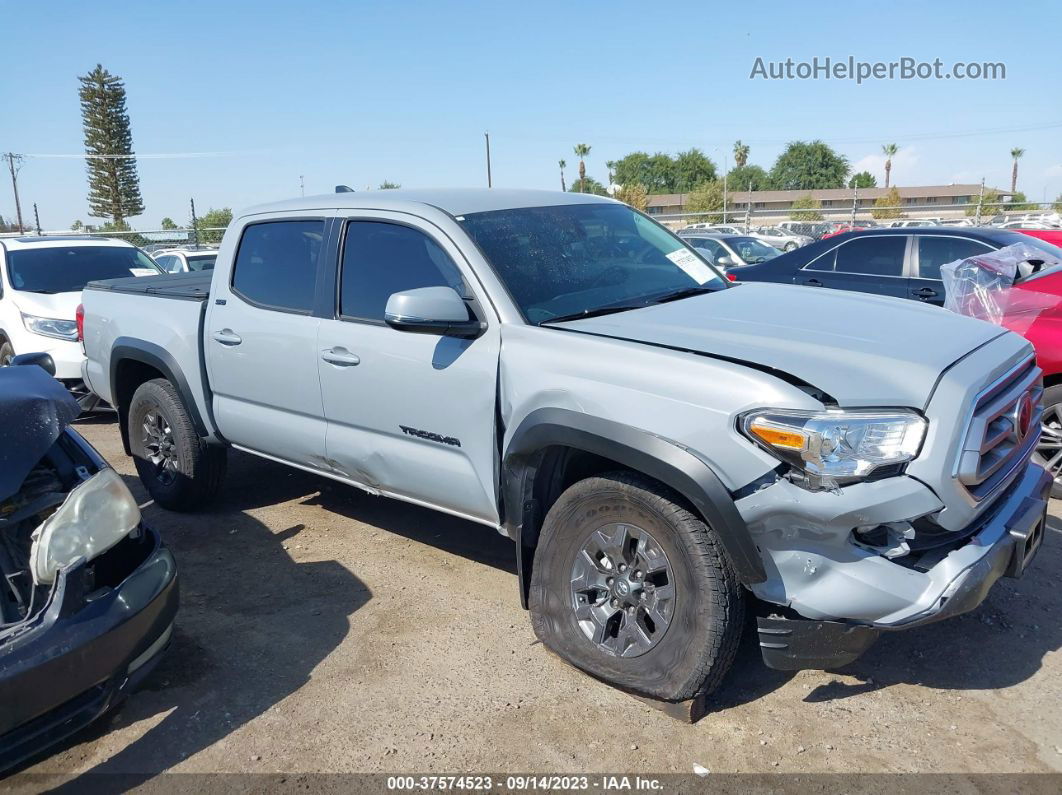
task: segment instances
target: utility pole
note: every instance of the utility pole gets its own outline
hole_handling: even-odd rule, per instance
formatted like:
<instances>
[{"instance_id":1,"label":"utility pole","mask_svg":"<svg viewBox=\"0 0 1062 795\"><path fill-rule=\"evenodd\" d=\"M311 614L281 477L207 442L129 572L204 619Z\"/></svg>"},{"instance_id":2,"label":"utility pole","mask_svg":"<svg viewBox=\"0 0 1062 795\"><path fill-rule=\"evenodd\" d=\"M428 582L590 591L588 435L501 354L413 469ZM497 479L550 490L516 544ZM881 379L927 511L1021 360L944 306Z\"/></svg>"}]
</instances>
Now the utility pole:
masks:
<instances>
[{"instance_id":1,"label":"utility pole","mask_svg":"<svg viewBox=\"0 0 1062 795\"><path fill-rule=\"evenodd\" d=\"M486 162L487 172L488 188L492 187L491 165L489 133L485 131L486 153Z\"/></svg>"},{"instance_id":2,"label":"utility pole","mask_svg":"<svg viewBox=\"0 0 1062 795\"><path fill-rule=\"evenodd\" d=\"M985 180L982 178L976 211L975 216L975 225L980 227L981 221L982 205L983 201Z\"/></svg>"},{"instance_id":3,"label":"utility pole","mask_svg":"<svg viewBox=\"0 0 1062 795\"><path fill-rule=\"evenodd\" d=\"M724 169L723 192L723 207L722 222L725 226L727 222L727 205L728 201L727 170L727 159L724 153Z\"/></svg>"},{"instance_id":4,"label":"utility pole","mask_svg":"<svg viewBox=\"0 0 1062 795\"><path fill-rule=\"evenodd\" d=\"M305 196L304 181L304 175L299 175L300 185L300 196Z\"/></svg>"},{"instance_id":5,"label":"utility pole","mask_svg":"<svg viewBox=\"0 0 1062 795\"><path fill-rule=\"evenodd\" d=\"M17 221L20 233L25 231L24 229L17 183L17 174L21 167L21 163L23 159L22 155L9 152L3 155L3 159L7 160L9 168L16 207L16 211ZM18 168L15 167L18 162Z\"/></svg>"},{"instance_id":6,"label":"utility pole","mask_svg":"<svg viewBox=\"0 0 1062 795\"><path fill-rule=\"evenodd\" d=\"M858 186L853 182L853 194L851 215L850 224L851 228L855 228L856 215L858 200Z\"/></svg>"},{"instance_id":7,"label":"utility pole","mask_svg":"<svg viewBox=\"0 0 1062 795\"><path fill-rule=\"evenodd\" d=\"M191 216L194 246L198 248L199 241L198 230L198 226L194 202L194 198L190 199Z\"/></svg>"},{"instance_id":8,"label":"utility pole","mask_svg":"<svg viewBox=\"0 0 1062 795\"><path fill-rule=\"evenodd\" d=\"M33 203L33 208L36 230L37 235L42 236L41 226L38 211L37 204Z\"/></svg>"},{"instance_id":9,"label":"utility pole","mask_svg":"<svg viewBox=\"0 0 1062 795\"><path fill-rule=\"evenodd\" d=\"M751 228L751 218L752 196L752 182L750 179L748 189L748 195L746 204L745 233L748 234Z\"/></svg>"}]
</instances>

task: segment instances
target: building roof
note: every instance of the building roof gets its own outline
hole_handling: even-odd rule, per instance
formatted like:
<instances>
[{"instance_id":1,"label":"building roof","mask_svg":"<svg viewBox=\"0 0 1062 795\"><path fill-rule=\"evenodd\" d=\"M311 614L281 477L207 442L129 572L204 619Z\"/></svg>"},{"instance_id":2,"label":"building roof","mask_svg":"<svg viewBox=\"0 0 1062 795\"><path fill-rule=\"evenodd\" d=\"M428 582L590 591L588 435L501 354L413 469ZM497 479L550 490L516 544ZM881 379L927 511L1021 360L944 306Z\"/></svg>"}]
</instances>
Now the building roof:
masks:
<instances>
[{"instance_id":1,"label":"building roof","mask_svg":"<svg viewBox=\"0 0 1062 795\"><path fill-rule=\"evenodd\" d=\"M811 194L812 198L821 201L851 200L853 196L853 188L840 188L836 189L743 191L728 191L728 201L736 203L744 203L750 200L755 203L776 203L791 202ZM934 186L895 186L903 199L912 198L971 196L977 196L981 190L980 184L953 184ZM689 194L653 194L648 197L648 206L664 206L685 205ZM858 188L858 199L876 199L885 195L888 190L884 188ZM1002 195L1010 193L986 186L985 191L995 190Z\"/></svg>"},{"instance_id":2,"label":"building roof","mask_svg":"<svg viewBox=\"0 0 1062 795\"><path fill-rule=\"evenodd\" d=\"M425 205L435 207L453 215L459 215L516 208L589 203L608 203L614 200L590 194L552 191L476 188L459 189L387 190L337 193L298 198L250 207L241 212L241 216L268 212L331 209L363 209L420 211Z\"/></svg>"}]
</instances>

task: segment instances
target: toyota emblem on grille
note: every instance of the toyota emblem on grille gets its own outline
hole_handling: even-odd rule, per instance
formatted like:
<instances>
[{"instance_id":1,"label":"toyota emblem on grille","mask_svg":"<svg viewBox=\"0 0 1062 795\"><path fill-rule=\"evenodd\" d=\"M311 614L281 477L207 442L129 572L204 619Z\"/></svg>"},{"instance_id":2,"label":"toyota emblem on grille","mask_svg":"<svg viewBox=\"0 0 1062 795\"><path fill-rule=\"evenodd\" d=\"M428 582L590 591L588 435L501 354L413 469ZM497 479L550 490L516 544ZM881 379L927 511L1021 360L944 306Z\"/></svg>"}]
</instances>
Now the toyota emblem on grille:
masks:
<instances>
[{"instance_id":1,"label":"toyota emblem on grille","mask_svg":"<svg viewBox=\"0 0 1062 795\"><path fill-rule=\"evenodd\" d=\"M1014 421L1014 428L1015 434L1019 443L1026 439L1030 431L1034 408L1033 401L1031 396L1027 391L1019 400L1015 410Z\"/></svg>"}]
</instances>

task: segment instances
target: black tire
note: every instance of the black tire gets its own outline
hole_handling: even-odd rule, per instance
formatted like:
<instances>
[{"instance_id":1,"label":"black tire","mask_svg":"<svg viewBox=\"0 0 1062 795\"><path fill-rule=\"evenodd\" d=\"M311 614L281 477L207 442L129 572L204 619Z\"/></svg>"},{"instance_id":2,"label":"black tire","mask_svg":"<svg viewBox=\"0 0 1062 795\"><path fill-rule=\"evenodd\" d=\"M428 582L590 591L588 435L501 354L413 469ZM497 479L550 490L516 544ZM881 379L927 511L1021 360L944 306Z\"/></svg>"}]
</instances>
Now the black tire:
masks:
<instances>
[{"instance_id":1,"label":"black tire","mask_svg":"<svg viewBox=\"0 0 1062 795\"><path fill-rule=\"evenodd\" d=\"M5 340L0 345L0 366L8 366L8 365L15 354L13 347L9 341Z\"/></svg>"},{"instance_id":2,"label":"black tire","mask_svg":"<svg viewBox=\"0 0 1062 795\"><path fill-rule=\"evenodd\" d=\"M139 477L156 503L169 510L187 512L202 509L220 490L226 467L226 452L224 448L206 444L196 431L194 425L175 388L166 379L155 379L141 384L134 394L129 407L127 425L130 447ZM165 466L151 462L150 457L158 453L157 449L149 449L149 440L145 428L157 422L165 428L168 437Z\"/></svg>"},{"instance_id":3,"label":"black tire","mask_svg":"<svg viewBox=\"0 0 1062 795\"><path fill-rule=\"evenodd\" d=\"M562 494L545 518L535 555L529 599L533 627L538 639L570 663L603 681L637 693L670 701L681 701L715 689L733 662L742 632L745 603L744 592L713 530L689 510L677 493L637 473L615 472L579 481ZM657 643L637 657L625 657L607 653L585 634L578 623L571 579L576 556L599 527L614 524L631 524L648 531L666 555L675 584L675 601L671 621Z\"/></svg>"},{"instance_id":4,"label":"black tire","mask_svg":"<svg viewBox=\"0 0 1062 795\"><path fill-rule=\"evenodd\" d=\"M1045 388L1043 399L1044 408L1043 431L1038 451L1047 464L1054 480L1051 490L1051 498L1062 499L1062 458L1052 464L1053 459L1062 454L1062 450L1057 445L1062 438L1062 383Z\"/></svg>"}]
</instances>

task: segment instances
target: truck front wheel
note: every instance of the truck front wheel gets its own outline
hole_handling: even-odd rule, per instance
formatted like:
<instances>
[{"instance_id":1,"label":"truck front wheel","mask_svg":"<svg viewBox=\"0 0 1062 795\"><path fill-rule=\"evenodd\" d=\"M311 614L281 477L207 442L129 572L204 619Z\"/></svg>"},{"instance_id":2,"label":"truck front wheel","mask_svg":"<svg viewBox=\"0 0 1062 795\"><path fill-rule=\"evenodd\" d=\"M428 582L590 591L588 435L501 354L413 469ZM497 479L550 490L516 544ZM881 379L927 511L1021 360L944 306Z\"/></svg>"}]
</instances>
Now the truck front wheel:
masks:
<instances>
[{"instance_id":1,"label":"truck front wheel","mask_svg":"<svg viewBox=\"0 0 1062 795\"><path fill-rule=\"evenodd\" d=\"M197 510L205 506L220 488L226 465L225 448L208 445L197 434L194 425L175 388L166 379L154 379L141 384L133 395L128 412L128 438L138 475L155 502L165 509L184 512Z\"/></svg>"},{"instance_id":2,"label":"truck front wheel","mask_svg":"<svg viewBox=\"0 0 1062 795\"><path fill-rule=\"evenodd\" d=\"M617 472L579 481L564 492L546 515L535 556L529 598L534 631L540 640L573 665L609 683L653 697L677 702L714 689L732 664L743 627L744 594L713 530L685 507L677 493L635 473Z\"/></svg>"}]
</instances>

